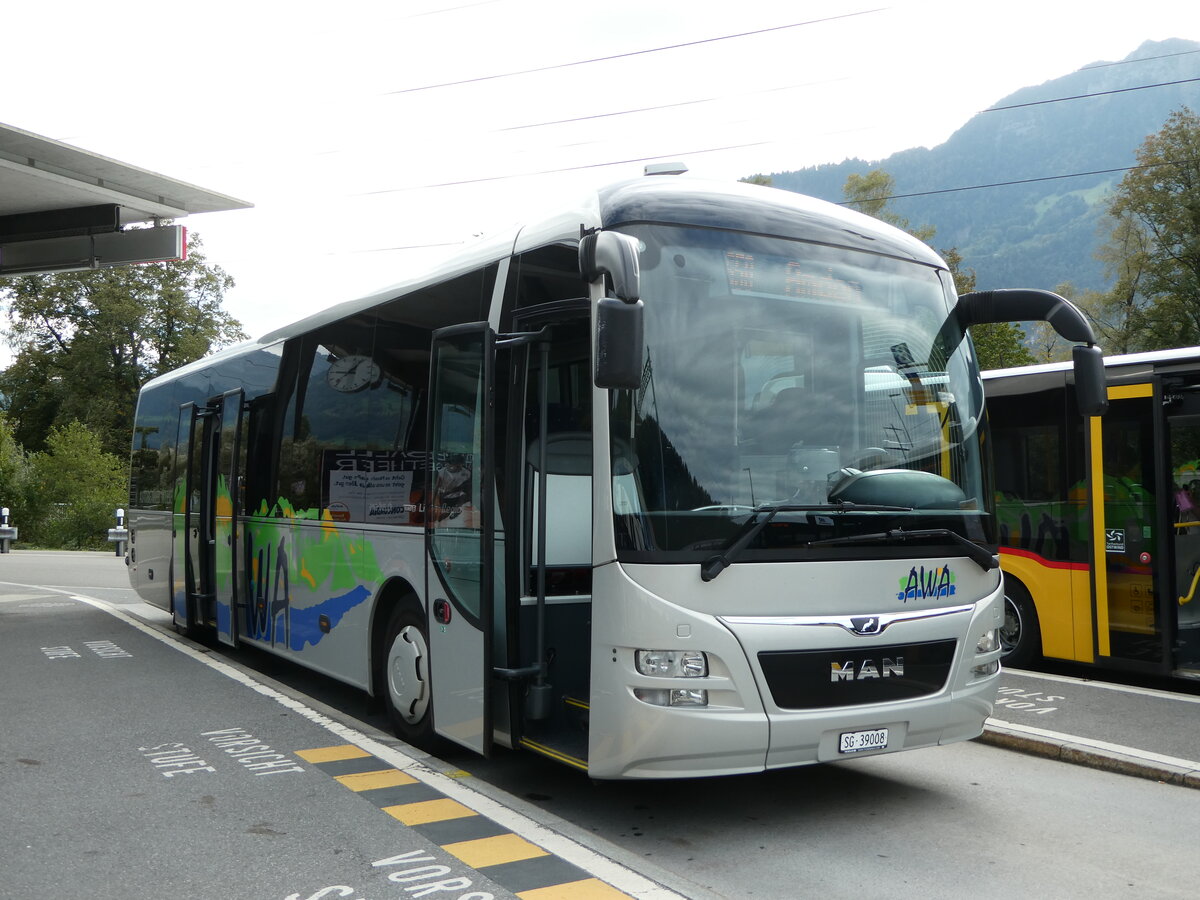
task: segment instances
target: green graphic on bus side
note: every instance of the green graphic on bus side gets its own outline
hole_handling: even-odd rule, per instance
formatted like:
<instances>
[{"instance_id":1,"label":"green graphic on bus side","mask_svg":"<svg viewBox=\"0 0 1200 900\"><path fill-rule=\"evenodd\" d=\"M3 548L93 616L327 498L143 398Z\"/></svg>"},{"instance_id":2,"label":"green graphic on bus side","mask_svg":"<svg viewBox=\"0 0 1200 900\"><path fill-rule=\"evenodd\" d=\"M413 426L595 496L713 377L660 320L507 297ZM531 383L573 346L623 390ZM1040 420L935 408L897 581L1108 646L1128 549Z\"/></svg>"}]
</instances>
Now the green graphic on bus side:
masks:
<instances>
[{"instance_id":1,"label":"green graphic on bus side","mask_svg":"<svg viewBox=\"0 0 1200 900\"><path fill-rule=\"evenodd\" d=\"M385 577L379 565L374 545L361 531L347 531L345 525L314 509L297 511L282 497L269 511L263 502L258 517L242 520L242 559L245 565L247 589L239 620L245 637L285 646L296 652L320 642L351 610L370 599ZM218 485L218 515L222 507L232 512L228 488L223 482ZM295 520L320 521L320 527L294 527ZM316 596L316 602L302 607L296 601Z\"/></svg>"}]
</instances>

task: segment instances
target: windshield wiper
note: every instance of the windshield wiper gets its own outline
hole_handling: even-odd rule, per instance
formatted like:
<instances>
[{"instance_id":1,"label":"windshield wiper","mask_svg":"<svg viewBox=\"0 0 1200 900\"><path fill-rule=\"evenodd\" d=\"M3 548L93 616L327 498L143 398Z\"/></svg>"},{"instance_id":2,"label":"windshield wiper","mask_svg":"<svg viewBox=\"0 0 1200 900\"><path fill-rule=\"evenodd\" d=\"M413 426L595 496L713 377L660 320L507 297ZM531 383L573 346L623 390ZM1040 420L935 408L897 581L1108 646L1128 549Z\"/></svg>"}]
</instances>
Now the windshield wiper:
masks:
<instances>
[{"instance_id":1,"label":"windshield wiper","mask_svg":"<svg viewBox=\"0 0 1200 900\"><path fill-rule=\"evenodd\" d=\"M915 539L930 538L947 538L961 547L965 555L977 564L986 572L999 566L998 558L989 551L972 541L949 529L919 529L915 530L893 529L889 531L817 540L809 542L808 546L828 546L863 543L890 542L902 542Z\"/></svg>"},{"instance_id":2,"label":"windshield wiper","mask_svg":"<svg viewBox=\"0 0 1200 900\"><path fill-rule=\"evenodd\" d=\"M765 505L757 507L723 550L701 564L701 579L706 582L713 580L739 556L779 512L874 512L879 511L912 512L912 507L855 504L849 500L824 504L787 504Z\"/></svg>"}]
</instances>

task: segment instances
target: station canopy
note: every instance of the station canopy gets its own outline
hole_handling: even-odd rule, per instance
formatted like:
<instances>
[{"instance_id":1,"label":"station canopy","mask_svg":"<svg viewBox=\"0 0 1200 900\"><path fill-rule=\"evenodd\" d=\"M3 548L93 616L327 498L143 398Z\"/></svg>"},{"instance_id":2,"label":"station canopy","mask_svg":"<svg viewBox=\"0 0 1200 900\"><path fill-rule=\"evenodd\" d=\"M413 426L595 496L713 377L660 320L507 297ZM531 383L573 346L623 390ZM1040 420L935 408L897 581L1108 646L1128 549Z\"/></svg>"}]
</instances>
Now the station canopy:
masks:
<instances>
[{"instance_id":1,"label":"station canopy","mask_svg":"<svg viewBox=\"0 0 1200 900\"><path fill-rule=\"evenodd\" d=\"M192 214L250 208L250 203L198 187L0 123L0 276L84 270L111 266L186 258L186 228L176 221Z\"/></svg>"}]
</instances>

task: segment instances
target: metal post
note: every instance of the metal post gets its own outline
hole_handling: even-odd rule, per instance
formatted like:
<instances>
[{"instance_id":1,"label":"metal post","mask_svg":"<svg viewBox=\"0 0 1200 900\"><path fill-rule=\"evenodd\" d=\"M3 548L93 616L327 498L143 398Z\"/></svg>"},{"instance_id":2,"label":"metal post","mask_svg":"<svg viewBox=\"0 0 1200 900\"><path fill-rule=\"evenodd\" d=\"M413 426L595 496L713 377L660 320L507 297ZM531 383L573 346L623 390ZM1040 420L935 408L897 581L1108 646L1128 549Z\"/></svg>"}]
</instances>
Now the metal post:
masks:
<instances>
[{"instance_id":1,"label":"metal post","mask_svg":"<svg viewBox=\"0 0 1200 900\"><path fill-rule=\"evenodd\" d=\"M116 527L108 530L108 540L114 543L116 556L120 557L125 555L126 545L129 538L129 532L125 525L125 509L119 508L115 511Z\"/></svg>"},{"instance_id":2,"label":"metal post","mask_svg":"<svg viewBox=\"0 0 1200 900\"><path fill-rule=\"evenodd\" d=\"M16 527L11 525L10 518L10 510L7 506L0 509L0 554L6 554L10 552L11 543L17 539L18 531Z\"/></svg>"}]
</instances>

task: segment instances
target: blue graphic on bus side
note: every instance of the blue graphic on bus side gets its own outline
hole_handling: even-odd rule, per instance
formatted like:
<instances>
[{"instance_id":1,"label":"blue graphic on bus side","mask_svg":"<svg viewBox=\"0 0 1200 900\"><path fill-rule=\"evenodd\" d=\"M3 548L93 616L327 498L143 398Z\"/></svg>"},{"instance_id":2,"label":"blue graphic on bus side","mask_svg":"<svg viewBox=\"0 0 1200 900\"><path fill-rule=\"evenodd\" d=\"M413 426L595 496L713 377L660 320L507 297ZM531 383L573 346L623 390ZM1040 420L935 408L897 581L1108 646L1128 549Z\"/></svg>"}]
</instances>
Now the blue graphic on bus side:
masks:
<instances>
[{"instance_id":1,"label":"blue graphic on bus side","mask_svg":"<svg viewBox=\"0 0 1200 900\"><path fill-rule=\"evenodd\" d=\"M360 585L343 595L332 597L313 606L302 609L291 607L289 612L290 650L301 651L306 643L315 646L327 632L332 630L349 610L367 600L371 594L367 587ZM327 617L329 623L327 631L322 631L320 625L321 616Z\"/></svg>"}]
</instances>

